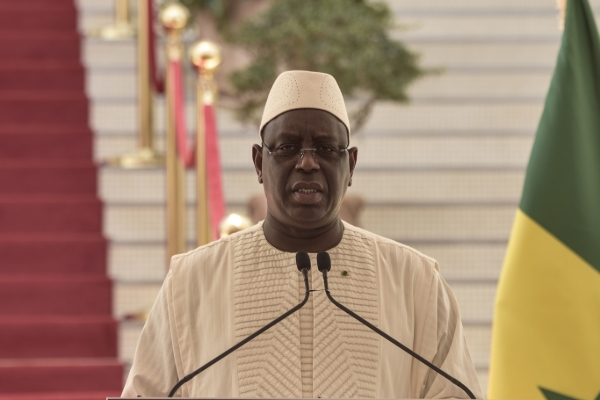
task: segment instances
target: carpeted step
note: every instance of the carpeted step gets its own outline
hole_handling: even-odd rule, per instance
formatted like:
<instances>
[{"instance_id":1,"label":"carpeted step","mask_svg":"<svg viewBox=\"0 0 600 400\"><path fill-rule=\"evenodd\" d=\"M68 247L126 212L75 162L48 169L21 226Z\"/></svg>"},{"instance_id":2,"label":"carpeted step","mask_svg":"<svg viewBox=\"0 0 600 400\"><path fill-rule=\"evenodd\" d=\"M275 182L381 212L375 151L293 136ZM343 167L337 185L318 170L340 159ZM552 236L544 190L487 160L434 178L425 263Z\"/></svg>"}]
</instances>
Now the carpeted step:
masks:
<instances>
[{"instance_id":1,"label":"carpeted step","mask_svg":"<svg viewBox=\"0 0 600 400\"><path fill-rule=\"evenodd\" d=\"M100 391L110 393L118 392L122 389L123 381L123 367L114 360L70 360L3 360L0 364L0 387L3 394L27 394L33 392L43 393L52 392L60 393L77 391L81 392Z\"/></svg>"},{"instance_id":2,"label":"carpeted step","mask_svg":"<svg viewBox=\"0 0 600 400\"><path fill-rule=\"evenodd\" d=\"M16 133L0 133L0 158L5 159L34 159L38 160L57 159L65 159L69 158L78 159L92 159L92 144L93 140L91 136L82 132L80 133L41 133L22 134Z\"/></svg>"},{"instance_id":3,"label":"carpeted step","mask_svg":"<svg viewBox=\"0 0 600 400\"><path fill-rule=\"evenodd\" d=\"M32 32L28 31L22 32L7 31L0 27L0 60L31 59L37 60L46 59L61 59L80 60L80 45L78 32L60 32L46 31Z\"/></svg>"},{"instance_id":4,"label":"carpeted step","mask_svg":"<svg viewBox=\"0 0 600 400\"><path fill-rule=\"evenodd\" d=\"M87 125L61 124L3 124L0 128L0 158L5 160L10 159L35 159L39 160L58 159L92 159L93 151L93 136Z\"/></svg>"},{"instance_id":5,"label":"carpeted step","mask_svg":"<svg viewBox=\"0 0 600 400\"><path fill-rule=\"evenodd\" d=\"M75 0L0 0L0 399L102 399L120 394L123 383L123 368L117 359L117 323L112 316L112 284L106 275L107 241L102 235L102 205L96 194L97 179L93 159L93 136L89 126L89 108L85 88L85 72L81 63L81 48Z\"/></svg>"},{"instance_id":6,"label":"carpeted step","mask_svg":"<svg viewBox=\"0 0 600 400\"><path fill-rule=\"evenodd\" d=\"M0 400L104 400L109 397L114 398L119 398L121 394L121 391L91 391L81 392L48 392L24 393L5 395L0 394Z\"/></svg>"},{"instance_id":7,"label":"carpeted step","mask_svg":"<svg viewBox=\"0 0 600 400\"><path fill-rule=\"evenodd\" d=\"M77 161L69 159L53 161L38 160L32 161L4 161L0 159L0 183L3 193L10 194L88 194L95 195L97 187L97 174L95 166L88 160Z\"/></svg>"},{"instance_id":8,"label":"carpeted step","mask_svg":"<svg viewBox=\"0 0 600 400\"><path fill-rule=\"evenodd\" d=\"M75 9L75 0L30 0L24 1L2 0L0 3L0 11L15 10L31 11L38 10L50 11L55 10L62 10L66 11Z\"/></svg>"},{"instance_id":9,"label":"carpeted step","mask_svg":"<svg viewBox=\"0 0 600 400\"><path fill-rule=\"evenodd\" d=\"M83 68L77 60L59 61L46 61L18 60L16 61L6 61L0 64L0 91L9 90L66 90L70 91L77 90L82 93L85 89L84 74Z\"/></svg>"},{"instance_id":10,"label":"carpeted step","mask_svg":"<svg viewBox=\"0 0 600 400\"><path fill-rule=\"evenodd\" d=\"M23 32L39 30L65 30L71 32L77 30L77 12L72 1L70 2L57 2L49 8L47 4L53 2L47 0L35 7L30 6L31 0L24 2L0 2L0 26L5 30L9 29L17 31L22 30Z\"/></svg>"},{"instance_id":11,"label":"carpeted step","mask_svg":"<svg viewBox=\"0 0 600 400\"><path fill-rule=\"evenodd\" d=\"M93 136L93 133L89 127L87 121L84 123L75 124L71 123L41 123L29 120L24 121L19 121L11 123L4 123L0 124L0 135L7 134L7 135L12 134L26 135L39 134L53 135L64 134L82 134L88 136ZM0 92L0 96L7 93Z\"/></svg>"},{"instance_id":12,"label":"carpeted step","mask_svg":"<svg viewBox=\"0 0 600 400\"><path fill-rule=\"evenodd\" d=\"M122 392L118 391L91 391L81 392L48 392L24 393L5 395L0 394L0 400L104 400L109 397L114 398L119 398Z\"/></svg>"},{"instance_id":13,"label":"carpeted step","mask_svg":"<svg viewBox=\"0 0 600 400\"><path fill-rule=\"evenodd\" d=\"M101 274L106 272L106 260L107 242L100 232L90 234L77 233L71 234L20 234L10 233L0 234L0 253L2 257L0 264L0 274L82 274L86 273L95 274Z\"/></svg>"},{"instance_id":14,"label":"carpeted step","mask_svg":"<svg viewBox=\"0 0 600 400\"><path fill-rule=\"evenodd\" d=\"M4 91L0 93L0 123L16 123L23 121L42 123L66 123L83 124L88 122L88 102L86 97L82 92L76 91L18 91L14 92Z\"/></svg>"},{"instance_id":15,"label":"carpeted step","mask_svg":"<svg viewBox=\"0 0 600 400\"><path fill-rule=\"evenodd\" d=\"M112 291L112 282L104 275L68 275L16 274L12 275L0 274L0 321L5 316L63 315L76 316L111 315Z\"/></svg>"},{"instance_id":16,"label":"carpeted step","mask_svg":"<svg viewBox=\"0 0 600 400\"><path fill-rule=\"evenodd\" d=\"M39 196L0 196L0 233L100 233L102 224L102 205L97 197L88 195L54 196L49 195Z\"/></svg>"},{"instance_id":17,"label":"carpeted step","mask_svg":"<svg viewBox=\"0 0 600 400\"><path fill-rule=\"evenodd\" d=\"M117 322L110 316L80 316L76 317L56 316L36 316L11 317L5 316L0 317L0 358L41 358L64 357L72 358L79 357L117 357ZM4 388L1 383L0 388Z\"/></svg>"}]
</instances>

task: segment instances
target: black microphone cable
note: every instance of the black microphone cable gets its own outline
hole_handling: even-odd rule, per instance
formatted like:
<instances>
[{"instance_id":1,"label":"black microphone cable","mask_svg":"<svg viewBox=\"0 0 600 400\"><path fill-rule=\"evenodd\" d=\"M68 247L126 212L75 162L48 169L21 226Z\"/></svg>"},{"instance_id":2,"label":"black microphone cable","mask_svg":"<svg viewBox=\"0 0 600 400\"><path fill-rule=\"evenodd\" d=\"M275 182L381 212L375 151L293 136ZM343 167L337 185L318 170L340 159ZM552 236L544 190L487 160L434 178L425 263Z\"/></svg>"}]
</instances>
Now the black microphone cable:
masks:
<instances>
[{"instance_id":1,"label":"black microphone cable","mask_svg":"<svg viewBox=\"0 0 600 400\"><path fill-rule=\"evenodd\" d=\"M321 252L317 254L317 261L318 269L323 275L325 293L332 303L345 312L401 349L436 372L444 377L464 391L471 399L476 399L473 393L468 388L468 387L458 380L445 372L389 335L379 329L358 315L335 300L331 295L328 285L328 279L327 274L331 268L331 262L329 254L326 252Z\"/></svg>"},{"instance_id":2,"label":"black microphone cable","mask_svg":"<svg viewBox=\"0 0 600 400\"><path fill-rule=\"evenodd\" d=\"M304 251L301 251L296 254L296 264L299 271L303 274L306 293L302 302L265 326L244 339L188 375L184 376L171 390L167 396L172 398L179 388L199 374L219 361L269 329L303 307L307 302L310 294L308 278L308 272L311 267L311 262L308 254Z\"/></svg>"}]
</instances>

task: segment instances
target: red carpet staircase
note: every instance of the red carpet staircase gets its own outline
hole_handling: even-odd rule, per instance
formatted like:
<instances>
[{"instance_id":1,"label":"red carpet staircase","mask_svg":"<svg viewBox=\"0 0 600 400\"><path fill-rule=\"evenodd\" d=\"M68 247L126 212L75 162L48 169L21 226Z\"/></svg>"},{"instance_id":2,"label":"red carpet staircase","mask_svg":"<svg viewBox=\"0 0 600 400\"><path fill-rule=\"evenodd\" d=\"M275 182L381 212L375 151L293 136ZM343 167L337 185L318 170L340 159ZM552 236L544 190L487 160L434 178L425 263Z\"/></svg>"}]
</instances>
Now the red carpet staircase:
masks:
<instances>
[{"instance_id":1,"label":"red carpet staircase","mask_svg":"<svg viewBox=\"0 0 600 400\"><path fill-rule=\"evenodd\" d=\"M88 102L84 90L84 70L80 62L80 39L77 29L77 14L73 0L0 0L0 399L101 399L109 395L119 395L122 386L123 368L117 360L117 325L111 314L112 291L111 282L106 275L106 242L102 235L102 205L96 194L96 169L92 159L92 133L88 126Z\"/></svg>"}]
</instances>

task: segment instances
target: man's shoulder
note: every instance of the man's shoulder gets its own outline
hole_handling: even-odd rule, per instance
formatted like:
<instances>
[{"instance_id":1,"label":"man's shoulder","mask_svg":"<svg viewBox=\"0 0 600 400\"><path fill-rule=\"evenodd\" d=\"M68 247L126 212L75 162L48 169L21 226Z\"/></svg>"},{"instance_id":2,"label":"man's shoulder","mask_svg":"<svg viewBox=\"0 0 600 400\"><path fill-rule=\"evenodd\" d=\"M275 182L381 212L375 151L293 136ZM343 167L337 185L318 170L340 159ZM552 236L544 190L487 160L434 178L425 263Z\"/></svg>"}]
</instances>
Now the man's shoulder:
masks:
<instances>
[{"instance_id":1,"label":"man's shoulder","mask_svg":"<svg viewBox=\"0 0 600 400\"><path fill-rule=\"evenodd\" d=\"M409 246L394 240L384 237L363 229L344 222L344 224L349 236L353 236L355 240L359 240L372 245L379 254L378 255L385 258L395 258L400 257L405 260L410 260L415 263L428 265L439 271L439 267L437 261L433 258L424 254L417 250Z\"/></svg>"},{"instance_id":2,"label":"man's shoulder","mask_svg":"<svg viewBox=\"0 0 600 400\"><path fill-rule=\"evenodd\" d=\"M187 252L173 256L171 260L171 268L175 267L180 268L185 268L184 266L193 267L202 263L202 260L212 261L226 255L232 248L240 243L247 242L252 242L258 235L262 235L262 224L260 223L253 226L225 237L196 248Z\"/></svg>"}]
</instances>

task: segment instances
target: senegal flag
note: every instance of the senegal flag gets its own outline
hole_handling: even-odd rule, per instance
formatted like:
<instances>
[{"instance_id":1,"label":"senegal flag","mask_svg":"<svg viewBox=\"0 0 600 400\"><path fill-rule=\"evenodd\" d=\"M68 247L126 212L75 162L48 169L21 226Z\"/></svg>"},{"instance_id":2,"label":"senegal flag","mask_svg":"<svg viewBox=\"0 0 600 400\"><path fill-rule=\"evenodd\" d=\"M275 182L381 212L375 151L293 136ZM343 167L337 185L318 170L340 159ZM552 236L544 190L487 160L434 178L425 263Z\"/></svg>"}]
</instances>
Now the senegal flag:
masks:
<instances>
[{"instance_id":1,"label":"senegal flag","mask_svg":"<svg viewBox=\"0 0 600 400\"><path fill-rule=\"evenodd\" d=\"M497 399L599 399L600 389L600 45L593 14L586 0L568 0L563 38L553 78L530 158L522 198L515 220L498 289L495 311L489 389L489 397Z\"/></svg>"}]
</instances>

